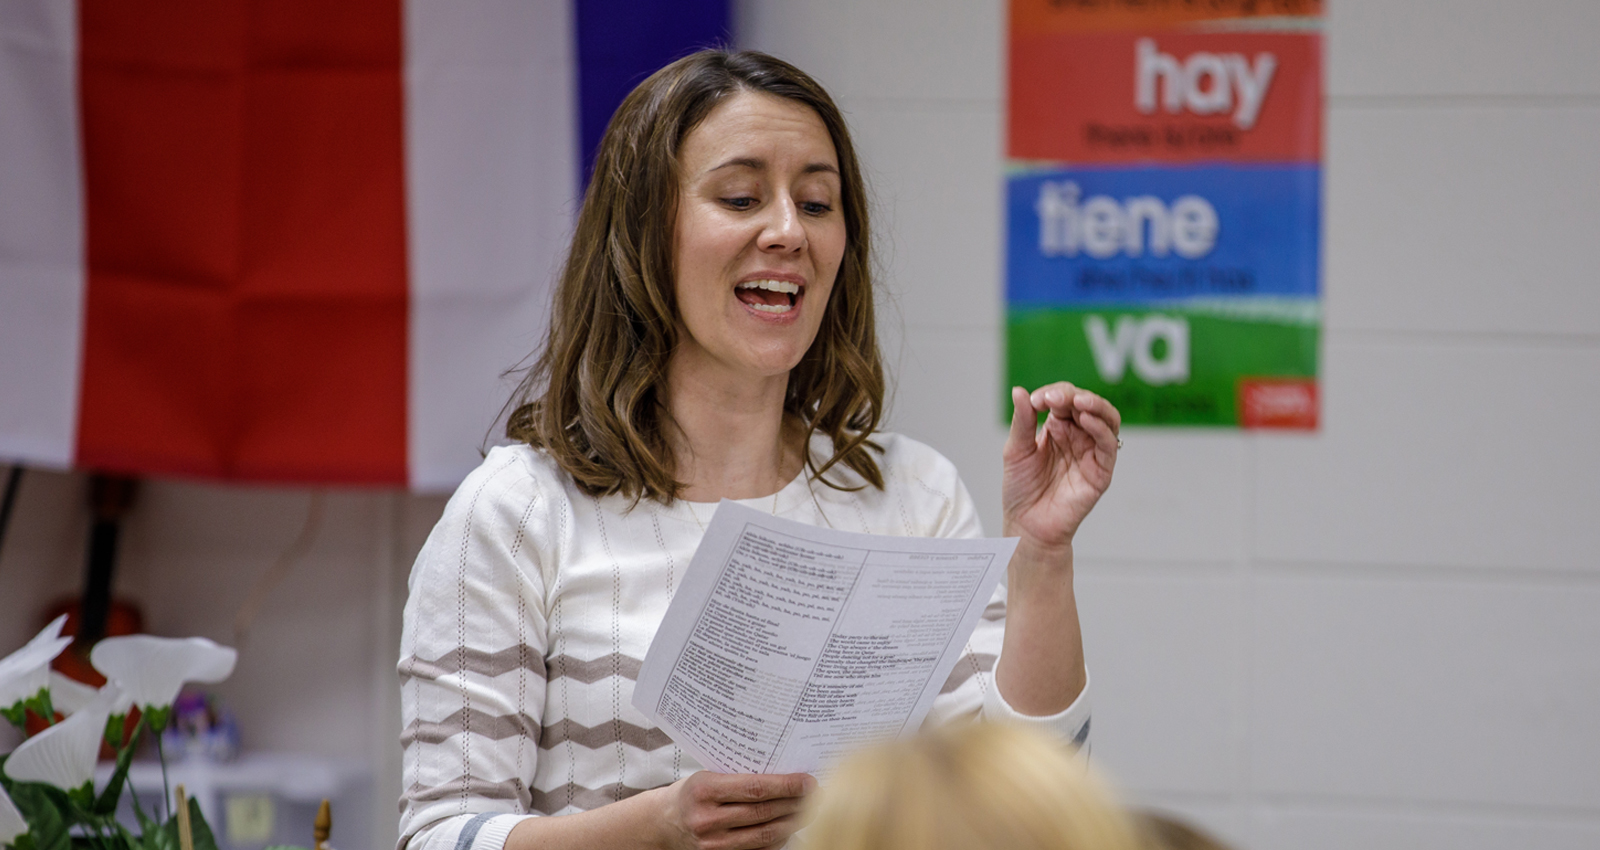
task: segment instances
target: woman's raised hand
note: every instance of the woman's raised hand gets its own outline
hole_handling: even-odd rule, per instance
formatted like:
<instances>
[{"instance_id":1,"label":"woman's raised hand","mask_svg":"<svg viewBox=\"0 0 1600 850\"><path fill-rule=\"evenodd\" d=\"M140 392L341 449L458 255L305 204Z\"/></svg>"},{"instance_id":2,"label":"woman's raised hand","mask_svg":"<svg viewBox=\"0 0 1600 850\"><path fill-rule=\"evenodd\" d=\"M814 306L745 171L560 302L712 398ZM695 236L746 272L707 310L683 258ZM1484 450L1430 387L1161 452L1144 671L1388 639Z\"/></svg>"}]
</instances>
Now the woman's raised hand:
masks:
<instances>
[{"instance_id":1,"label":"woman's raised hand","mask_svg":"<svg viewBox=\"0 0 1600 850\"><path fill-rule=\"evenodd\" d=\"M1110 484L1117 455L1121 418L1117 409L1102 397L1063 381L1036 389L1030 394L1020 387L1012 388L1014 410L1010 433L1003 452L1004 469L1002 495L1005 534L1023 537L1023 543L1048 552L1070 546L1078 527ZM1042 427L1035 426L1038 412L1049 413Z\"/></svg>"},{"instance_id":2,"label":"woman's raised hand","mask_svg":"<svg viewBox=\"0 0 1600 850\"><path fill-rule=\"evenodd\" d=\"M815 789L817 780L806 774L721 774L700 770L662 790L668 794L666 817L669 847L691 850L749 850L781 847L800 826L799 815L805 796Z\"/></svg>"}]
</instances>

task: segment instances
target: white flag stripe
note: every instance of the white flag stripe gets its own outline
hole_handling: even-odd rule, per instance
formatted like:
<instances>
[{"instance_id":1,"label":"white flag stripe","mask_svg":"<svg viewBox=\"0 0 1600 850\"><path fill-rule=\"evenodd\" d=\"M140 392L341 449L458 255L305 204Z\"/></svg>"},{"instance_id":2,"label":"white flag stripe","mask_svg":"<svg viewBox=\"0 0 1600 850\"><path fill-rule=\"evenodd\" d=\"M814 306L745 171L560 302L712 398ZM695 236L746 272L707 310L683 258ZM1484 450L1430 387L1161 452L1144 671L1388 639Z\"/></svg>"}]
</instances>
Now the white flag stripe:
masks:
<instances>
[{"instance_id":1,"label":"white flag stripe","mask_svg":"<svg viewBox=\"0 0 1600 850\"><path fill-rule=\"evenodd\" d=\"M0 3L0 460L67 468L71 464L75 442L85 285L83 188L77 83L77 5L69 0L5 0Z\"/></svg>"},{"instance_id":2,"label":"white flag stripe","mask_svg":"<svg viewBox=\"0 0 1600 850\"><path fill-rule=\"evenodd\" d=\"M569 0L476 0L407 0L405 8L407 197L410 289L408 466L413 490L449 492L479 461L478 448L507 399L511 386L500 374L524 359L543 336L550 284L570 232L577 188L572 19Z\"/></svg>"}]
</instances>

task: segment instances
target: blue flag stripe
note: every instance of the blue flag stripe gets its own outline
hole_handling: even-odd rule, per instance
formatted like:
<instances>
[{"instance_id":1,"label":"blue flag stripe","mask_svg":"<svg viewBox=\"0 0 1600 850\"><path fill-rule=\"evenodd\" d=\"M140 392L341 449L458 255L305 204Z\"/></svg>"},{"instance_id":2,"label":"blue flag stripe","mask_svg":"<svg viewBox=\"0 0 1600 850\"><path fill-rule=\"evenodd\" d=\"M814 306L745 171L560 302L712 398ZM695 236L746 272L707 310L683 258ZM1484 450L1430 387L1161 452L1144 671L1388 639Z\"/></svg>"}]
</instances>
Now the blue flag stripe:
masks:
<instances>
[{"instance_id":1,"label":"blue flag stripe","mask_svg":"<svg viewBox=\"0 0 1600 850\"><path fill-rule=\"evenodd\" d=\"M676 59L701 48L732 43L730 0L575 0L580 149L580 183L586 188L598 146L611 116L627 94L653 72Z\"/></svg>"}]
</instances>

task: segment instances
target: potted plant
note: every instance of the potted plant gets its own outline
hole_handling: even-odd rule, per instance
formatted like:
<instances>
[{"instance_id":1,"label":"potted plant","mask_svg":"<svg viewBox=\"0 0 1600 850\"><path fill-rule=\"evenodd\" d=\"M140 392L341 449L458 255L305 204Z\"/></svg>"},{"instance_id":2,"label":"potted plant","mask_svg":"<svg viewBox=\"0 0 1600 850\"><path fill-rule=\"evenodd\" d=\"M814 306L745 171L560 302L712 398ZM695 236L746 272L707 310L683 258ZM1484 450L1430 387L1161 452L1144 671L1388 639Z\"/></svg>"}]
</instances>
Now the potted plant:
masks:
<instances>
[{"instance_id":1,"label":"potted plant","mask_svg":"<svg viewBox=\"0 0 1600 850\"><path fill-rule=\"evenodd\" d=\"M27 735L29 712L47 724L0 760L0 847L18 850L179 850L180 821L189 821L182 832L192 834L193 850L217 850L215 839L193 799L176 812L170 790L147 810L125 781L133 754L144 734L154 736L165 779L166 766L160 734L169 721L172 704L185 682L219 682L232 673L237 651L203 638L172 639L141 635L103 639L91 650L90 661L108 680L99 690L52 679L49 664L72 640L59 635L66 618L61 616L20 649L0 661L0 713ZM116 767L105 786L96 790L93 779L102 740L116 753ZM130 791L139 829L137 834L115 818L124 790ZM132 708L139 708L136 723L127 722Z\"/></svg>"}]
</instances>

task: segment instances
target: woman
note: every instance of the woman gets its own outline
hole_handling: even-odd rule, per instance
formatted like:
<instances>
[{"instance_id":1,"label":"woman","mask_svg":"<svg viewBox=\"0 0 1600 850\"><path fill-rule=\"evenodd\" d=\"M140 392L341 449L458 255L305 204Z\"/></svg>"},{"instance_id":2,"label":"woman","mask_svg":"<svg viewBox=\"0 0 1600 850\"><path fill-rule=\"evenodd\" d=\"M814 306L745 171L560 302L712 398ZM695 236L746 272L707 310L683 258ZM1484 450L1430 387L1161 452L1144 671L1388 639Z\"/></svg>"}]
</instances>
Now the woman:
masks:
<instances>
[{"instance_id":1,"label":"woman","mask_svg":"<svg viewBox=\"0 0 1600 850\"><path fill-rule=\"evenodd\" d=\"M555 299L550 336L507 429L517 445L493 449L452 499L413 568L400 665L405 732L402 845L487 850L580 846L761 847L782 844L813 781L807 776L726 776L702 772L631 706L632 680L719 498L728 498L796 520L885 534L977 536L977 514L952 465L924 445L876 431L884 382L874 334L867 211L859 168L839 111L821 88L798 69L761 54L705 51L674 63L642 83L621 105L606 132ZM1010 608L999 594L931 715L1027 718L1074 738L1087 731L1086 683L1072 583L1072 534L1111 479L1119 417L1106 401L1062 383L1029 392L1013 390L1015 417L1005 453L1005 533L1023 538L1010 569Z\"/></svg>"},{"instance_id":2,"label":"woman","mask_svg":"<svg viewBox=\"0 0 1600 850\"><path fill-rule=\"evenodd\" d=\"M804 834L804 850L1147 850L1133 820L1082 761L1075 760L1064 745L1031 729L1010 724L975 724L931 729L911 738L874 747L847 758L820 793L807 802L814 819Z\"/></svg>"}]
</instances>

